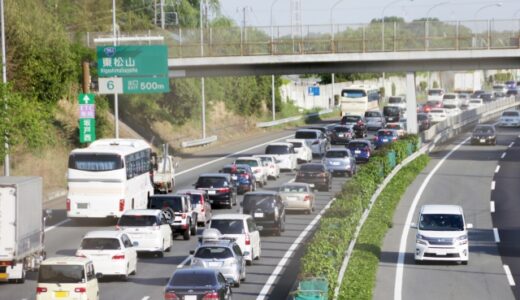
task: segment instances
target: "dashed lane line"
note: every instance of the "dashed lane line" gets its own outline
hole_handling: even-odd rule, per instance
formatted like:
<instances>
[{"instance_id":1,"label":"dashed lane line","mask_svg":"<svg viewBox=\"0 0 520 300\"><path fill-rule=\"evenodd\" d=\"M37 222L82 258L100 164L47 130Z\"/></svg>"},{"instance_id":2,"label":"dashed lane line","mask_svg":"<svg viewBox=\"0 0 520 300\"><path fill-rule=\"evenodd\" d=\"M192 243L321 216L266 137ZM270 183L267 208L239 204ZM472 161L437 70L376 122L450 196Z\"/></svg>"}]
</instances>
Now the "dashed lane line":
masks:
<instances>
[{"instance_id":1,"label":"dashed lane line","mask_svg":"<svg viewBox=\"0 0 520 300\"><path fill-rule=\"evenodd\" d=\"M496 243L500 243L500 239L498 230L497 228L493 228L493 232L495 241Z\"/></svg>"},{"instance_id":2,"label":"dashed lane line","mask_svg":"<svg viewBox=\"0 0 520 300\"><path fill-rule=\"evenodd\" d=\"M510 286L514 286L516 285L510 269L508 265L503 265L504 270L507 278L510 285Z\"/></svg>"}]
</instances>

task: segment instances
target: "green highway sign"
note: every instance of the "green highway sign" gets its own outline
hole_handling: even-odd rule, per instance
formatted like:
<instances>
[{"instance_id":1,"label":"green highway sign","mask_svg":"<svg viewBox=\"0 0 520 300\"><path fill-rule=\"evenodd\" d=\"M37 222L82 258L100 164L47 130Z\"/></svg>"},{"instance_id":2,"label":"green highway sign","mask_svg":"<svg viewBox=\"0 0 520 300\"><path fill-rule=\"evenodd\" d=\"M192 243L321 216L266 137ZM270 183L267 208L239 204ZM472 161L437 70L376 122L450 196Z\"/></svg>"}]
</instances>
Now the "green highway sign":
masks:
<instances>
[{"instance_id":1,"label":"green highway sign","mask_svg":"<svg viewBox=\"0 0 520 300\"><path fill-rule=\"evenodd\" d=\"M128 45L124 46L97 46L98 68L98 73L100 77L107 77L146 76L168 76L168 51L166 45Z\"/></svg>"},{"instance_id":2,"label":"green highway sign","mask_svg":"<svg viewBox=\"0 0 520 300\"><path fill-rule=\"evenodd\" d=\"M80 93L78 97L78 101L80 105L83 104L94 104L95 102L95 95L91 93L87 94Z\"/></svg>"},{"instance_id":3,"label":"green highway sign","mask_svg":"<svg viewBox=\"0 0 520 300\"><path fill-rule=\"evenodd\" d=\"M80 143L88 143L92 142L96 140L95 119L93 118L90 118L86 119L80 119L79 122L80 139Z\"/></svg>"},{"instance_id":4,"label":"green highway sign","mask_svg":"<svg viewBox=\"0 0 520 300\"><path fill-rule=\"evenodd\" d=\"M123 78L123 93L126 94L156 93L166 93L170 91L169 84L169 77L157 77L135 78L131 77L129 78Z\"/></svg>"}]
</instances>

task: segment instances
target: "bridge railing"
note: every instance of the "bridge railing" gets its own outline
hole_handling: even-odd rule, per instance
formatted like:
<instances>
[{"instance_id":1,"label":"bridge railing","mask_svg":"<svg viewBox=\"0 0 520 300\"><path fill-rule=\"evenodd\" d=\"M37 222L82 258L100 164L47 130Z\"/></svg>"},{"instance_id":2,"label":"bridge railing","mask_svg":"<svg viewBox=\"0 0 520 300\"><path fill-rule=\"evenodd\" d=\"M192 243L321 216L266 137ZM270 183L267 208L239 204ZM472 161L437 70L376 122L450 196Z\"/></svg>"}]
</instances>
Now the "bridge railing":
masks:
<instances>
[{"instance_id":1,"label":"bridge railing","mask_svg":"<svg viewBox=\"0 0 520 300\"><path fill-rule=\"evenodd\" d=\"M463 50L508 49L519 48L520 32L520 19L512 20L492 20L447 21L427 20L408 22L375 22L368 24L347 24L257 27L211 27L201 30L197 28L179 28L168 31L150 31L142 33L128 33L123 35L162 35L169 48L169 58L211 57L314 54L333 53L360 53L414 51ZM112 34L90 33L88 37L88 45L93 46L95 37L110 36Z\"/></svg>"}]
</instances>

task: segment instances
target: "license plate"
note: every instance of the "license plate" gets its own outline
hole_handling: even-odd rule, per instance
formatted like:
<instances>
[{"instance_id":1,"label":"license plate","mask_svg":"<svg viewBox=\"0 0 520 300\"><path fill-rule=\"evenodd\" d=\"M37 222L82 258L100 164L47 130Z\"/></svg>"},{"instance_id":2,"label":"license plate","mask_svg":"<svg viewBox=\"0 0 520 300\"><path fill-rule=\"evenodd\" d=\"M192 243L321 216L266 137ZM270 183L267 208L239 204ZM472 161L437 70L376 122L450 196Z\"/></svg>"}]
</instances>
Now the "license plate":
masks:
<instances>
[{"instance_id":1,"label":"license plate","mask_svg":"<svg viewBox=\"0 0 520 300\"><path fill-rule=\"evenodd\" d=\"M58 298L67 298L69 296L69 292L67 291L55 291L55 297Z\"/></svg>"},{"instance_id":2,"label":"license plate","mask_svg":"<svg viewBox=\"0 0 520 300\"><path fill-rule=\"evenodd\" d=\"M197 300L197 296L195 295L186 295L185 297L184 295L184 300Z\"/></svg>"},{"instance_id":3,"label":"license plate","mask_svg":"<svg viewBox=\"0 0 520 300\"><path fill-rule=\"evenodd\" d=\"M447 255L447 251L445 250L437 250L436 253L436 255L442 256L446 256Z\"/></svg>"},{"instance_id":4,"label":"license plate","mask_svg":"<svg viewBox=\"0 0 520 300\"><path fill-rule=\"evenodd\" d=\"M346 135L342 134L337 135L340 137L344 137Z\"/></svg>"},{"instance_id":5,"label":"license plate","mask_svg":"<svg viewBox=\"0 0 520 300\"><path fill-rule=\"evenodd\" d=\"M88 203L77 203L77 208L80 209L87 209L89 205Z\"/></svg>"},{"instance_id":6,"label":"license plate","mask_svg":"<svg viewBox=\"0 0 520 300\"><path fill-rule=\"evenodd\" d=\"M0 279L8 279L8 274L6 273L0 273Z\"/></svg>"},{"instance_id":7,"label":"license plate","mask_svg":"<svg viewBox=\"0 0 520 300\"><path fill-rule=\"evenodd\" d=\"M359 154L362 152L359 150L355 150L354 152L355 154Z\"/></svg>"},{"instance_id":8,"label":"license plate","mask_svg":"<svg viewBox=\"0 0 520 300\"><path fill-rule=\"evenodd\" d=\"M213 202L212 198L211 200L210 198L209 203L212 204Z\"/></svg>"},{"instance_id":9,"label":"license plate","mask_svg":"<svg viewBox=\"0 0 520 300\"><path fill-rule=\"evenodd\" d=\"M216 191L210 190L208 192L209 195L215 195L216 193Z\"/></svg>"},{"instance_id":10,"label":"license plate","mask_svg":"<svg viewBox=\"0 0 520 300\"><path fill-rule=\"evenodd\" d=\"M338 162L334 162L333 160L332 165L336 165L336 166L341 164Z\"/></svg>"},{"instance_id":11,"label":"license plate","mask_svg":"<svg viewBox=\"0 0 520 300\"><path fill-rule=\"evenodd\" d=\"M208 265L210 267L220 267L221 265L221 263L219 262L209 262Z\"/></svg>"},{"instance_id":12,"label":"license plate","mask_svg":"<svg viewBox=\"0 0 520 300\"><path fill-rule=\"evenodd\" d=\"M264 217L264 213L261 213L255 212L254 215L255 218L263 218Z\"/></svg>"},{"instance_id":13,"label":"license plate","mask_svg":"<svg viewBox=\"0 0 520 300\"><path fill-rule=\"evenodd\" d=\"M388 139L382 139L383 142L388 142Z\"/></svg>"},{"instance_id":14,"label":"license plate","mask_svg":"<svg viewBox=\"0 0 520 300\"><path fill-rule=\"evenodd\" d=\"M290 196L288 196L287 199L289 201L297 201L298 199L298 197Z\"/></svg>"},{"instance_id":15,"label":"license plate","mask_svg":"<svg viewBox=\"0 0 520 300\"><path fill-rule=\"evenodd\" d=\"M487 140L484 139L480 139L480 142L483 143Z\"/></svg>"}]
</instances>

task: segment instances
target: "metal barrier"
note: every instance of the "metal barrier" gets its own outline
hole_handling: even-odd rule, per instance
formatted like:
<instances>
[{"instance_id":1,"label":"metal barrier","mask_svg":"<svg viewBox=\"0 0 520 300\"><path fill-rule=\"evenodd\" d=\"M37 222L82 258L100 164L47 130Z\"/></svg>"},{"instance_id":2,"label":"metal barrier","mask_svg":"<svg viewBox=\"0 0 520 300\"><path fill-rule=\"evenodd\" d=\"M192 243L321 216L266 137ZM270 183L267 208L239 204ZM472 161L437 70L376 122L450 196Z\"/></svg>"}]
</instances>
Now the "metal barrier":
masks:
<instances>
[{"instance_id":1,"label":"metal barrier","mask_svg":"<svg viewBox=\"0 0 520 300\"><path fill-rule=\"evenodd\" d=\"M308 118L311 117L315 117L320 115L327 114L333 112L333 110L331 109L327 109L319 112L311 113L303 116L299 116L291 117L273 121L264 122L260 122L256 124L257 129L258 128L263 128L270 127L287 123L300 120L304 117Z\"/></svg>"},{"instance_id":2,"label":"metal barrier","mask_svg":"<svg viewBox=\"0 0 520 300\"><path fill-rule=\"evenodd\" d=\"M209 144L214 142L217 141L217 136L211 136L204 139L200 139L187 141L183 141L181 144L181 147L185 148L199 146Z\"/></svg>"}]
</instances>

